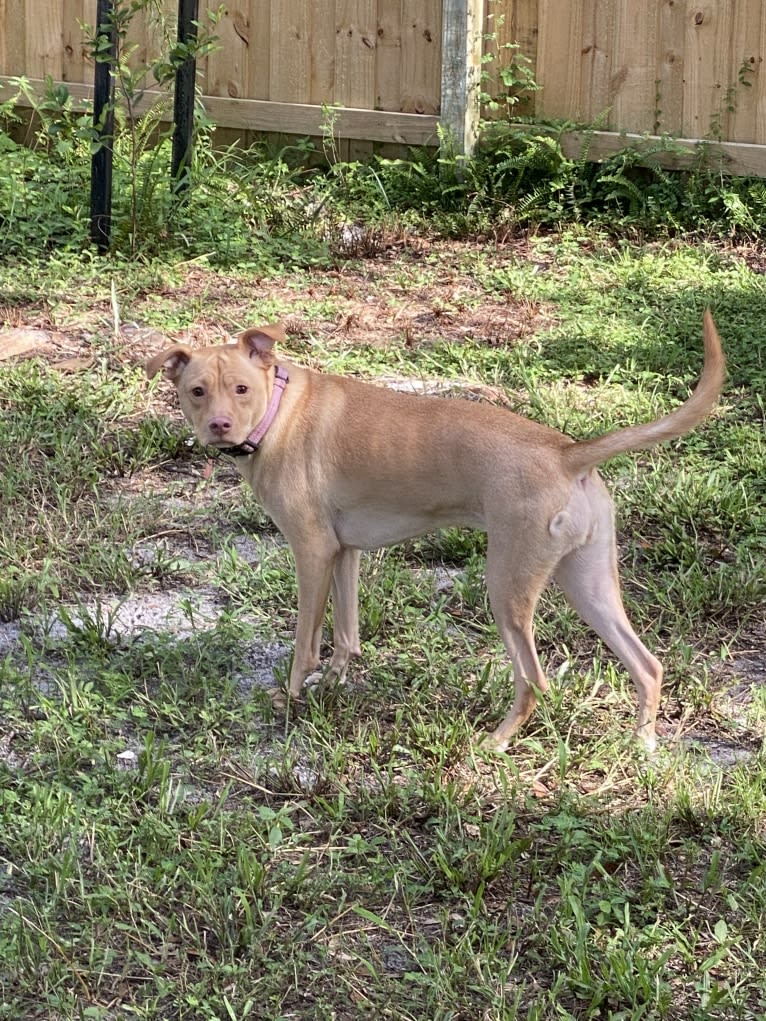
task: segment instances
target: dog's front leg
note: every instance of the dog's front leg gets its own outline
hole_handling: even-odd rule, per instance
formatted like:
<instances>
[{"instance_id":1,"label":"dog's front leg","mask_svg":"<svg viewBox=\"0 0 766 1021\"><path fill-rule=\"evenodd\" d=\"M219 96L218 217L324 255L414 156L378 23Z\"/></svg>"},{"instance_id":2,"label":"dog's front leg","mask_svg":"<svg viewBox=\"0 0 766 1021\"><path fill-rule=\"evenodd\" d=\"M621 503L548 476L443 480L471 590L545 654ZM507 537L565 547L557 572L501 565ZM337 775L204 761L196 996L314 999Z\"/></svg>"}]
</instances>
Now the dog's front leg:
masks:
<instances>
[{"instance_id":1,"label":"dog's front leg","mask_svg":"<svg viewBox=\"0 0 766 1021\"><path fill-rule=\"evenodd\" d=\"M315 538L312 542L291 543L296 565L298 588L298 614L294 655L289 684L289 693L292 698L299 698L305 679L319 668L322 627L328 600L333 570L338 550L337 542Z\"/></svg>"},{"instance_id":2,"label":"dog's front leg","mask_svg":"<svg viewBox=\"0 0 766 1021\"><path fill-rule=\"evenodd\" d=\"M355 549L343 548L336 557L332 579L333 639L334 651L330 666L330 673L333 679L342 683L350 658L361 655L359 636L358 605L358 591L360 551Z\"/></svg>"}]
</instances>

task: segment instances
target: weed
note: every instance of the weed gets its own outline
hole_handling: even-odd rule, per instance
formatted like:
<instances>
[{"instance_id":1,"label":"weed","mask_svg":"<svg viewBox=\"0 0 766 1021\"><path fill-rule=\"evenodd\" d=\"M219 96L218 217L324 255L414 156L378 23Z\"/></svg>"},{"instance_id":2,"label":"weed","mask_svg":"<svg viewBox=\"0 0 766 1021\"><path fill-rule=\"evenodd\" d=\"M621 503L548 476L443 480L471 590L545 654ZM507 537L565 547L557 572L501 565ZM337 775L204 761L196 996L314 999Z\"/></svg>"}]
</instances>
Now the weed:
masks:
<instances>
[{"instance_id":1,"label":"weed","mask_svg":"<svg viewBox=\"0 0 766 1021\"><path fill-rule=\"evenodd\" d=\"M511 42L500 42L499 35L505 23L505 15L498 11L497 5L493 4L487 19L492 22L493 30L485 35L484 41L479 101L485 109L492 112L494 117L499 115L512 120L520 104L529 100L530 95L542 88L536 80L530 59L522 53L519 44Z\"/></svg>"}]
</instances>

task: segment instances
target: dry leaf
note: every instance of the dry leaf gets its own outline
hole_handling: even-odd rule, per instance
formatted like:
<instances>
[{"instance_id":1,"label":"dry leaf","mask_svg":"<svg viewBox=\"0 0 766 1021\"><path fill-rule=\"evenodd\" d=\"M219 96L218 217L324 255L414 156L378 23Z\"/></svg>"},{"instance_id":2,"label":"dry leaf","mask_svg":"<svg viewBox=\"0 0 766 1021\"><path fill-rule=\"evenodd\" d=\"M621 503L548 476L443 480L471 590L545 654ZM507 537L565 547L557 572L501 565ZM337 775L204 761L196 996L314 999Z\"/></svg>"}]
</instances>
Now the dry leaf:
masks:
<instances>
[{"instance_id":1,"label":"dry leaf","mask_svg":"<svg viewBox=\"0 0 766 1021\"><path fill-rule=\"evenodd\" d=\"M94 357L73 357L53 363L52 367L62 372L77 372L91 367L94 363Z\"/></svg>"}]
</instances>

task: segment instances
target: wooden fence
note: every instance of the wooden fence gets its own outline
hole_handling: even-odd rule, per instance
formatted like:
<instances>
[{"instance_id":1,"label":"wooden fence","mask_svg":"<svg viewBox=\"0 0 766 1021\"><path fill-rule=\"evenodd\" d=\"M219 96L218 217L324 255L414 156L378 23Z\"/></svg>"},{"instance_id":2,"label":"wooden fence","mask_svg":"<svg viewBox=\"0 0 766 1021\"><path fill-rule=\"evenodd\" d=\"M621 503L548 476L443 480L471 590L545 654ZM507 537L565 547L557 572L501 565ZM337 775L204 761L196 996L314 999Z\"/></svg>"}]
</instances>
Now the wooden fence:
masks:
<instances>
[{"instance_id":1,"label":"wooden fence","mask_svg":"<svg viewBox=\"0 0 766 1021\"><path fill-rule=\"evenodd\" d=\"M564 119L582 124L597 124L599 128L590 145L593 158L632 142L640 144L642 136L670 135L689 140L710 139L724 144L710 146L710 155L721 154L724 166L735 172L766 175L766 9L763 0L514 0L496 5L488 2L489 25L499 6L504 8L505 22L496 29L500 42L516 41L532 61L536 79L544 88L533 96L530 112L540 119Z\"/></svg>"},{"instance_id":2,"label":"wooden fence","mask_svg":"<svg viewBox=\"0 0 766 1021\"><path fill-rule=\"evenodd\" d=\"M667 134L687 139L712 139L733 172L766 173L766 4L759 0L457 0L231 0L215 31L221 47L199 64L200 84L208 113L217 124L245 135L257 131L316 136L325 117L323 105L339 105L333 129L352 155L367 152L374 143L435 144L439 120L468 145L476 122L475 90L480 66L493 78L508 53L502 44L516 42L530 61L542 90L524 98L523 111L545 120L560 119L599 127L591 142L592 157L650 136ZM23 74L39 89L47 76L67 84L76 100L89 98L93 72L80 24L95 20L95 0L0 0L0 82ZM156 15L136 17L131 32L138 62L152 55L163 32ZM174 27L176 0L161 0L166 19ZM219 6L219 0L200 0L200 21Z\"/></svg>"}]
</instances>

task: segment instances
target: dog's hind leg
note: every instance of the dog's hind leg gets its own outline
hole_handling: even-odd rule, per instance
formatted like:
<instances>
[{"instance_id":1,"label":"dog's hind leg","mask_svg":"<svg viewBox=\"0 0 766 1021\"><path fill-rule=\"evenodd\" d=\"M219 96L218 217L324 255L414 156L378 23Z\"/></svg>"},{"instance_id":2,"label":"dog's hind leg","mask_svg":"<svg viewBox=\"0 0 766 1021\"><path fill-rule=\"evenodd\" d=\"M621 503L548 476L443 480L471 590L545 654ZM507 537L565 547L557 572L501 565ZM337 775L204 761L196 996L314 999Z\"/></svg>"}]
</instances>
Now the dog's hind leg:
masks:
<instances>
[{"instance_id":1,"label":"dog's hind leg","mask_svg":"<svg viewBox=\"0 0 766 1021\"><path fill-rule=\"evenodd\" d=\"M332 578L333 641L334 648L330 668L330 675L339 681L343 680L350 658L361 655L359 635L358 606L358 591L360 556L360 550L342 547L335 560Z\"/></svg>"},{"instance_id":2,"label":"dog's hind leg","mask_svg":"<svg viewBox=\"0 0 766 1021\"><path fill-rule=\"evenodd\" d=\"M656 747L655 724L660 697L663 673L661 664L645 647L634 631L625 613L617 574L615 545L610 525L609 531L604 530L589 544L565 556L555 570L555 578L572 605L585 622L591 626L624 665L637 689L639 708L636 732L650 751Z\"/></svg>"},{"instance_id":3,"label":"dog's hind leg","mask_svg":"<svg viewBox=\"0 0 766 1021\"><path fill-rule=\"evenodd\" d=\"M520 552L504 546L501 552L494 548L491 539L487 557L487 586L493 614L500 635L512 664L515 693L511 711L486 740L500 752L506 748L510 739L532 714L536 704L536 691L545 692L549 685L538 658L533 637L533 617L536 604L549 576L544 564L533 563L522 566L527 558Z\"/></svg>"}]
</instances>

